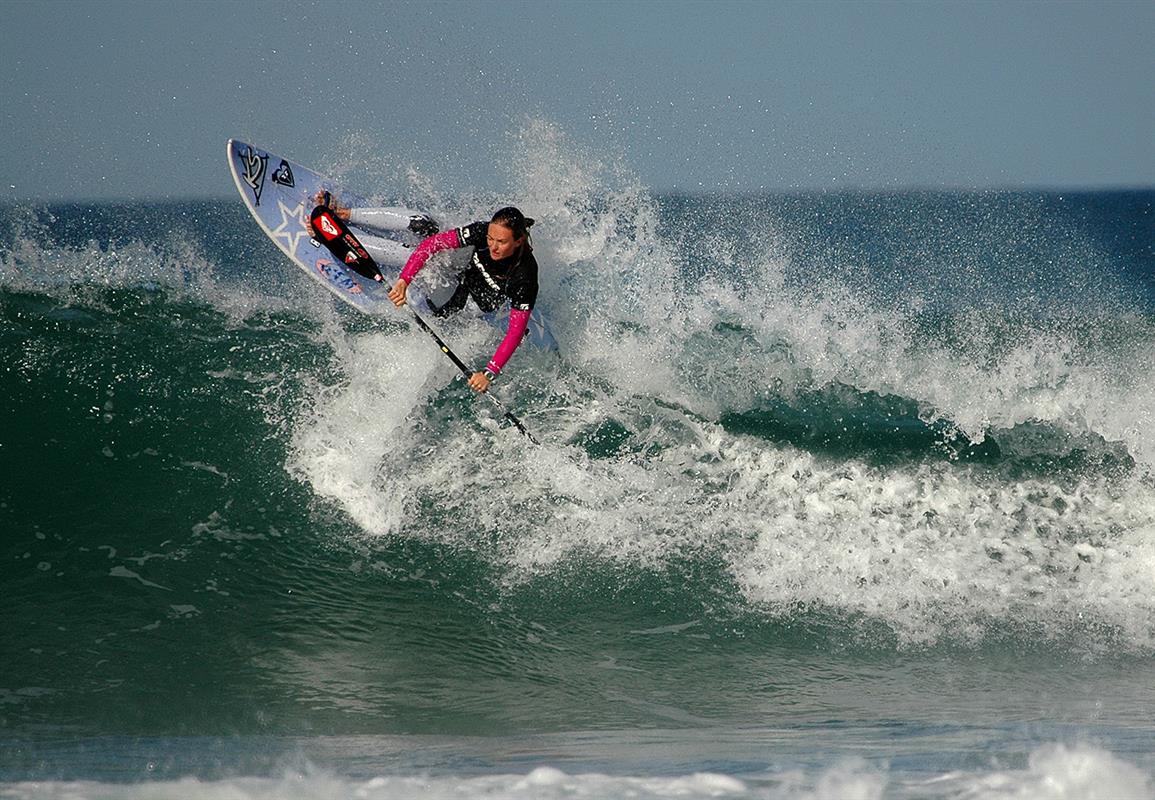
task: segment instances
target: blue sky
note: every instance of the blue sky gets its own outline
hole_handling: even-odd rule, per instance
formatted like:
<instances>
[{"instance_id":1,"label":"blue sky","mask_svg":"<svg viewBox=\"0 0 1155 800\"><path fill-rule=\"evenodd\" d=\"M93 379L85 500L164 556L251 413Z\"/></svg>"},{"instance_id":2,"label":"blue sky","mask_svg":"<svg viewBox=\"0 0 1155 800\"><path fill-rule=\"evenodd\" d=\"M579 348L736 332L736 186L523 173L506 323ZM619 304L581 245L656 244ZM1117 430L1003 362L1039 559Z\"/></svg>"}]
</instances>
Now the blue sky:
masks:
<instances>
[{"instance_id":1,"label":"blue sky","mask_svg":"<svg viewBox=\"0 0 1155 800\"><path fill-rule=\"evenodd\" d=\"M0 0L6 19L0 31L0 74L0 200L228 196L233 190L223 165L225 139L239 137L309 164L322 165L356 148L409 165L443 188L502 189L502 162L515 157L528 119L544 121L576 148L613 160L653 190L728 191L866 188L1155 187L1155 2L653 2L361 2L101 0Z\"/></svg>"}]
</instances>

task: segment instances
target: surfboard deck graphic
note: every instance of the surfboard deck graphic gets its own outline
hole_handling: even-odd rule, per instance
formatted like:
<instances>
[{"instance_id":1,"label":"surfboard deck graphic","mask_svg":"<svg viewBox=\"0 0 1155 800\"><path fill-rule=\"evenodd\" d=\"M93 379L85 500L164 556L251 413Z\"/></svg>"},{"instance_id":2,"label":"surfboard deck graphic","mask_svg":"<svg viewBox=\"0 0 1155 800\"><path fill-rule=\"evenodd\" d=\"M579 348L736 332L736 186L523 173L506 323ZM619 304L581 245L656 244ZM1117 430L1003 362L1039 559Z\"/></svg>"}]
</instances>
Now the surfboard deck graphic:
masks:
<instances>
[{"instance_id":1,"label":"surfboard deck graphic","mask_svg":"<svg viewBox=\"0 0 1155 800\"><path fill-rule=\"evenodd\" d=\"M358 269L360 259L343 263L318 239L324 233L312 227L310 218L317 206L316 197L327 192L348 207L363 207L371 205L362 197L341 187L337 182L301 164L242 141L230 139L228 143L228 161L235 184L247 208L260 227L286 256L304 272L341 300L367 314L382 315L397 312L386 294L397 277L386 266L384 280L375 280L370 270ZM539 309L535 309L527 329L528 343L549 350L558 350L558 345ZM507 324L508 310L503 313L481 315L492 325L504 331ZM422 295L410 288L411 299L420 302ZM416 242L401 242L409 247Z\"/></svg>"}]
</instances>

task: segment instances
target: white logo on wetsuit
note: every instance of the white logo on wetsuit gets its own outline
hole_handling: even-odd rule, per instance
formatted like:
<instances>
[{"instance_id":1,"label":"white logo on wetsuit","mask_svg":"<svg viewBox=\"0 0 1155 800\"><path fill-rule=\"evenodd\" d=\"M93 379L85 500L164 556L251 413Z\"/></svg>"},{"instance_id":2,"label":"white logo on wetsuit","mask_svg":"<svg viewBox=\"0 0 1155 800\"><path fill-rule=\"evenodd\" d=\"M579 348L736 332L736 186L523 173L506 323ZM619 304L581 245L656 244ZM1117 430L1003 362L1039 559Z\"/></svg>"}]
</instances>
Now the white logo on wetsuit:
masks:
<instances>
[{"instance_id":1,"label":"white logo on wetsuit","mask_svg":"<svg viewBox=\"0 0 1155 800\"><path fill-rule=\"evenodd\" d=\"M475 252L472 259L473 263L487 284L495 291L502 292L502 288L486 270L481 260L479 252Z\"/></svg>"}]
</instances>

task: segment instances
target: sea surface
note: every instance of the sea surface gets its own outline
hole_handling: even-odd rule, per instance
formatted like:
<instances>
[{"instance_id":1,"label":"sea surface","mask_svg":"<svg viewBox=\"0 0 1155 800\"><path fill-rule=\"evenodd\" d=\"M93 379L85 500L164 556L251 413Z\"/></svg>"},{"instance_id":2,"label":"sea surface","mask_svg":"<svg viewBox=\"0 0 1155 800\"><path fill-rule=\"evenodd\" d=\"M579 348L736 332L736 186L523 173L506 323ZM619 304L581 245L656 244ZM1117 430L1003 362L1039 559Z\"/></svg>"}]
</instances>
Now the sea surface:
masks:
<instances>
[{"instance_id":1,"label":"sea surface","mask_svg":"<svg viewBox=\"0 0 1155 800\"><path fill-rule=\"evenodd\" d=\"M667 196L545 149L510 184L534 227L544 306L562 355L521 348L493 391L542 443L537 447L466 387L452 365L403 314L371 319L343 306L290 265L231 195L211 200L0 207L0 798L1152 798L1155 789L1155 192L866 192ZM440 198L429 187L409 186L405 197L453 225L484 217L507 197ZM484 364L501 334L467 315L438 328L464 359Z\"/></svg>"}]
</instances>

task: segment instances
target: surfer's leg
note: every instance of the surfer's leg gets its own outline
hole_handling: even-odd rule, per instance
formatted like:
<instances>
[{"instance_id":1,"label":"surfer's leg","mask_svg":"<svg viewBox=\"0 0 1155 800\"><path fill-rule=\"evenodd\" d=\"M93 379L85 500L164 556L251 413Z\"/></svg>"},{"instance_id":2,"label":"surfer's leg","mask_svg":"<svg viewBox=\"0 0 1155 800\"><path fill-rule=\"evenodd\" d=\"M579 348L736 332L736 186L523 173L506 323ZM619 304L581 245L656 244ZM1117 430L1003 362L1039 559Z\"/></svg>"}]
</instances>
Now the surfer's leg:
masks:
<instances>
[{"instance_id":1,"label":"surfer's leg","mask_svg":"<svg viewBox=\"0 0 1155 800\"><path fill-rule=\"evenodd\" d=\"M409 231L423 238L439 231L438 223L429 216L403 207L364 207L350 209L349 223L358 227L383 231Z\"/></svg>"},{"instance_id":2,"label":"surfer's leg","mask_svg":"<svg viewBox=\"0 0 1155 800\"><path fill-rule=\"evenodd\" d=\"M459 283L453 294L447 302L440 306L437 306L427 299L426 303L432 313L437 317L445 317L458 312L463 308L469 297L469 290L464 284Z\"/></svg>"},{"instance_id":3,"label":"surfer's leg","mask_svg":"<svg viewBox=\"0 0 1155 800\"><path fill-rule=\"evenodd\" d=\"M388 267L395 271L399 271L403 267L412 251L399 242L394 240L361 233L358 238L369 253L382 267Z\"/></svg>"}]
</instances>

